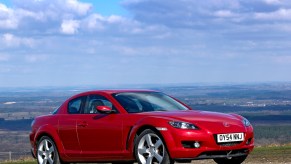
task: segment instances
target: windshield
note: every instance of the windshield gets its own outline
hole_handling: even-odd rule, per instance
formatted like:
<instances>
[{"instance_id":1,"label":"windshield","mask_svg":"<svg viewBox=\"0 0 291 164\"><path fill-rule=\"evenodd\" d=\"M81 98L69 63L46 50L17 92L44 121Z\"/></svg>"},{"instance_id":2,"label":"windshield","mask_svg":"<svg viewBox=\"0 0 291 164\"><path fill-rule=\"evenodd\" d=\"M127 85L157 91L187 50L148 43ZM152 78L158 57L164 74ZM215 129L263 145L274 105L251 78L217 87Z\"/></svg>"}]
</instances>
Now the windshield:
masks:
<instances>
[{"instance_id":1,"label":"windshield","mask_svg":"<svg viewBox=\"0 0 291 164\"><path fill-rule=\"evenodd\" d=\"M188 108L182 104L170 97L162 93L156 92L123 92L125 93L121 93L113 94L113 96L123 107L129 113L149 112L150 111L167 111L184 110L188 110Z\"/></svg>"}]
</instances>

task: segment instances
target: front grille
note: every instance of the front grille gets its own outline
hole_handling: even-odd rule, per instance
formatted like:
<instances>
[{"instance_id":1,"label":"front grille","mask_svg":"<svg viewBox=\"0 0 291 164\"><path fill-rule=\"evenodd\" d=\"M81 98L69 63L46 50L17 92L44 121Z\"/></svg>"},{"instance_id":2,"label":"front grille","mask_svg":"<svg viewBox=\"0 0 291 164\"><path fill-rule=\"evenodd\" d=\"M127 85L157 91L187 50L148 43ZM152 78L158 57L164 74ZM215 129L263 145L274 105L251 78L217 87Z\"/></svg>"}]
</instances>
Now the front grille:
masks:
<instances>
[{"instance_id":1,"label":"front grille","mask_svg":"<svg viewBox=\"0 0 291 164\"><path fill-rule=\"evenodd\" d=\"M217 145L222 146L234 146L239 144L242 143L241 141L239 142L233 142L221 143L217 143L216 141Z\"/></svg>"},{"instance_id":2,"label":"front grille","mask_svg":"<svg viewBox=\"0 0 291 164\"><path fill-rule=\"evenodd\" d=\"M234 157L245 156L250 152L246 149L239 149L241 150L219 151L211 151L202 153L195 159L208 159L219 158Z\"/></svg>"}]
</instances>

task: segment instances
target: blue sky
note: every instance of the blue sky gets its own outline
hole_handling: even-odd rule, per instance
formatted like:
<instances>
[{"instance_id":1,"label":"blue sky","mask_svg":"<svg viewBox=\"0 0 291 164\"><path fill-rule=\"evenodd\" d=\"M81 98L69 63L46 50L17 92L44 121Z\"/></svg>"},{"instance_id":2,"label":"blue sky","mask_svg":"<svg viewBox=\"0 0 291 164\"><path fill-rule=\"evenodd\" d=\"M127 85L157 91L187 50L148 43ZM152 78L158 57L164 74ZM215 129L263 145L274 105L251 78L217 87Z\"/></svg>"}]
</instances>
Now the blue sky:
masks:
<instances>
[{"instance_id":1,"label":"blue sky","mask_svg":"<svg viewBox=\"0 0 291 164\"><path fill-rule=\"evenodd\" d=\"M279 82L291 82L291 0L214 0L196 1L178 0L174 1L162 0L108 0L104 1L76 0L26 0L24 4L22 0L1 0L0 5L0 87L65 86L96 85L149 84L209 83Z\"/></svg>"},{"instance_id":2,"label":"blue sky","mask_svg":"<svg viewBox=\"0 0 291 164\"><path fill-rule=\"evenodd\" d=\"M121 4L122 1L120 0L108 0L104 1L100 0L84 0L80 2L86 2L91 4L94 11L95 12L99 13L105 16L115 15L128 16L129 16L129 13Z\"/></svg>"}]
</instances>

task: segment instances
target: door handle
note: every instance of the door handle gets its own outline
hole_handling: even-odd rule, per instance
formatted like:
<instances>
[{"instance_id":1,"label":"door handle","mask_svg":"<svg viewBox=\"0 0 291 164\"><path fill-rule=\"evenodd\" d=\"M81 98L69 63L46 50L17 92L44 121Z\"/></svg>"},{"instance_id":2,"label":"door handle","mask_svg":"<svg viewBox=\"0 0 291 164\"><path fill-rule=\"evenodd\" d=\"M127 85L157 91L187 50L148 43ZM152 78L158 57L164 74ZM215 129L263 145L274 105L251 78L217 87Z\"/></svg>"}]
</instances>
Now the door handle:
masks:
<instances>
[{"instance_id":1,"label":"door handle","mask_svg":"<svg viewBox=\"0 0 291 164\"><path fill-rule=\"evenodd\" d=\"M88 123L84 121L85 122L79 123L76 125L80 127L84 127L88 126Z\"/></svg>"}]
</instances>

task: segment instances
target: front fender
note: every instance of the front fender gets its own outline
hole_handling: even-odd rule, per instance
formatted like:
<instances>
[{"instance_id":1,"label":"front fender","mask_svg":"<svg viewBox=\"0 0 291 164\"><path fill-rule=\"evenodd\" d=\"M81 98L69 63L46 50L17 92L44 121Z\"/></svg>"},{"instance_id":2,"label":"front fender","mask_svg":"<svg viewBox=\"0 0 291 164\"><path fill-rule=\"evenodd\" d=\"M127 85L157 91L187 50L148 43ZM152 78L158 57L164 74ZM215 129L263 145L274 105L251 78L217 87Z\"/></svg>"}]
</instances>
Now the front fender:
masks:
<instances>
[{"instance_id":1,"label":"front fender","mask_svg":"<svg viewBox=\"0 0 291 164\"><path fill-rule=\"evenodd\" d=\"M146 117L139 121L133 126L128 138L127 145L127 150L128 150L133 153L132 154L134 157L134 151L135 141L136 135L140 134L143 130L148 129L152 129L158 132L161 136L164 141L167 148L167 149L171 149L174 145L174 139L170 131L172 127L167 123L171 120L170 119L166 117L162 117L150 116L151 117Z\"/></svg>"}]
</instances>

